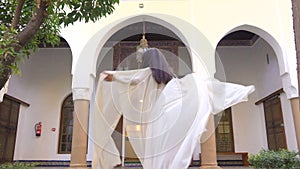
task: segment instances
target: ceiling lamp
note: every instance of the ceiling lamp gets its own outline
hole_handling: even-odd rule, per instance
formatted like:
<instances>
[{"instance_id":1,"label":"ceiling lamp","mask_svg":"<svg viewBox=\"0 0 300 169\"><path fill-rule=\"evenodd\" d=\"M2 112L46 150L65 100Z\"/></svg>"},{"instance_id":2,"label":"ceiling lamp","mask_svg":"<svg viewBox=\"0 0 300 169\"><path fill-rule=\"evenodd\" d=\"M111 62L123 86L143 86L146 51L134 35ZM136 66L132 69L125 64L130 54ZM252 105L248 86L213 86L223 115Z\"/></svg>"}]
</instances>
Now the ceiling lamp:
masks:
<instances>
[{"instance_id":1,"label":"ceiling lamp","mask_svg":"<svg viewBox=\"0 0 300 169\"><path fill-rule=\"evenodd\" d=\"M142 56L144 52L148 49L148 42L146 38L145 37L146 32L145 29L146 29L145 26L145 22L143 22L143 33L141 41L140 39L140 43L136 48L136 58L138 65L138 67L139 69L142 62Z\"/></svg>"}]
</instances>

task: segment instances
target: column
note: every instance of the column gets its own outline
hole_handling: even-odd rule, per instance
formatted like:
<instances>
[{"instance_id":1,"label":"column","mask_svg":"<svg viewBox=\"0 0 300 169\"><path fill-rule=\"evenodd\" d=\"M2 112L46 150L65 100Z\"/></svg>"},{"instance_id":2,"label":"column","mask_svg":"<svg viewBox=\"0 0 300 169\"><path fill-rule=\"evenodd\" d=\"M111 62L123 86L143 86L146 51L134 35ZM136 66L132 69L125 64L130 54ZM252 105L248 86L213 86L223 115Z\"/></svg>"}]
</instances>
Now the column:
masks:
<instances>
[{"instance_id":1,"label":"column","mask_svg":"<svg viewBox=\"0 0 300 169\"><path fill-rule=\"evenodd\" d=\"M73 168L87 168L86 156L87 152L88 131L88 124L89 104L89 100L74 100L74 108L73 127L72 146L70 167Z\"/></svg>"},{"instance_id":2,"label":"column","mask_svg":"<svg viewBox=\"0 0 300 169\"><path fill-rule=\"evenodd\" d=\"M215 132L214 117L211 113L211 115L207 124L207 131L203 134L202 139L205 142L201 143L201 165L199 169L222 169L218 166L217 162L216 145L215 136Z\"/></svg>"},{"instance_id":3,"label":"column","mask_svg":"<svg viewBox=\"0 0 300 169\"><path fill-rule=\"evenodd\" d=\"M298 86L298 96L300 96L300 27L299 23L300 17L299 18L300 6L300 1L298 0L292 0L291 3L292 1L293 20L294 35L296 52L297 67L298 83L297 88ZM293 115L294 122L296 135L298 148L299 151L300 143L300 126L299 121L300 123L299 106L299 98L300 97L296 98L291 99L291 100Z\"/></svg>"},{"instance_id":4,"label":"column","mask_svg":"<svg viewBox=\"0 0 300 169\"><path fill-rule=\"evenodd\" d=\"M299 145L300 147L300 119L299 104L299 98L292 98L294 99L290 99L292 108L293 114L294 123L296 136L297 142L298 150L300 150Z\"/></svg>"}]
</instances>

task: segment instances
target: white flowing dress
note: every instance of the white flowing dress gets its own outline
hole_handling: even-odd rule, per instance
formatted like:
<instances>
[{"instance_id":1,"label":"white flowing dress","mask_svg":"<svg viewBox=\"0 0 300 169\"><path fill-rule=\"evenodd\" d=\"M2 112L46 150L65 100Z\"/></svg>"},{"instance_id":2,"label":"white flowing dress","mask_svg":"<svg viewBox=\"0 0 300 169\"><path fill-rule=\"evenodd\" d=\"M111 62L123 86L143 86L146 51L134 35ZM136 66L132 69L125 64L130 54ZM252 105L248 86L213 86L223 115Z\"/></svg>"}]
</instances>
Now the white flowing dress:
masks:
<instances>
[{"instance_id":1,"label":"white flowing dress","mask_svg":"<svg viewBox=\"0 0 300 169\"><path fill-rule=\"evenodd\" d=\"M119 152L111 136L122 114L123 116L126 133L133 148L136 154L140 160L144 169L179 169L188 168L194 150L201 136L206 129L206 125L211 113L215 114L231 106L243 101L246 101L249 94L254 91L254 86L244 86L236 84L220 82L214 79L204 80L196 73L189 74L180 79L174 78L166 85L158 85L154 79L150 68L125 71L108 71L101 74L98 85L95 101L93 117L94 133L92 137L94 144L94 148L92 166L95 169L111 169L115 166L121 163ZM113 74L114 79L111 83L104 80L108 73Z\"/></svg>"}]
</instances>

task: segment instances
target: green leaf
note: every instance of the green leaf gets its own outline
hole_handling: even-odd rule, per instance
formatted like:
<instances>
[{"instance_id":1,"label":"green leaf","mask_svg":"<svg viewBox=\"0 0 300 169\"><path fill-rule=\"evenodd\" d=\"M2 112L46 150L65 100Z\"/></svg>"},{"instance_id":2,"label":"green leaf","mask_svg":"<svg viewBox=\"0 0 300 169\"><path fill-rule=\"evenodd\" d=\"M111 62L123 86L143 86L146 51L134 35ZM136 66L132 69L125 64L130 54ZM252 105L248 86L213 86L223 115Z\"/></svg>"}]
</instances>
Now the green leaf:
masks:
<instances>
[{"instance_id":1,"label":"green leaf","mask_svg":"<svg viewBox=\"0 0 300 169\"><path fill-rule=\"evenodd\" d=\"M31 37L27 37L30 39L28 43L23 46L20 46L17 38L18 33L22 31L28 24L36 7L36 1L29 0L25 0L21 13L21 16L18 25L16 29L10 29L13 16L15 10L18 2L17 0L2 0L0 3L0 17L1 21L0 26L0 75L5 69L9 68L15 72L17 72L18 64L24 60L24 58L28 58L31 51L35 52L38 48L39 45L51 44L53 46L59 44L59 31L62 26L67 26L76 22L84 20L86 22L92 21L95 22L108 14L112 13L114 9L114 5L119 3L119 0L93 0L89 1L83 0L58 0L50 1L51 3L47 10L48 14L48 17L44 19L43 23L36 34ZM15 59L14 65L4 65L5 57L10 57ZM19 47L17 51L15 51L15 47Z\"/></svg>"}]
</instances>

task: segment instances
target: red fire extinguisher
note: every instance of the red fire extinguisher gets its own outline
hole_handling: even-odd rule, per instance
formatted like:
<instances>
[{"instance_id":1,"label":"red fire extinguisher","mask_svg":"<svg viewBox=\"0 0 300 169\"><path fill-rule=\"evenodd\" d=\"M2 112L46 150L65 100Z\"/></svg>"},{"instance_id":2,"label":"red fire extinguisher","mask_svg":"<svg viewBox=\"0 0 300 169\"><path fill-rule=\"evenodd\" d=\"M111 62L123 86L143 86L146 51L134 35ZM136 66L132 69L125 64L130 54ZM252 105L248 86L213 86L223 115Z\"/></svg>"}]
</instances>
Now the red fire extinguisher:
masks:
<instances>
[{"instance_id":1,"label":"red fire extinguisher","mask_svg":"<svg viewBox=\"0 0 300 169\"><path fill-rule=\"evenodd\" d=\"M41 136L42 123L40 122L39 122L35 124L35 132L36 136Z\"/></svg>"}]
</instances>

